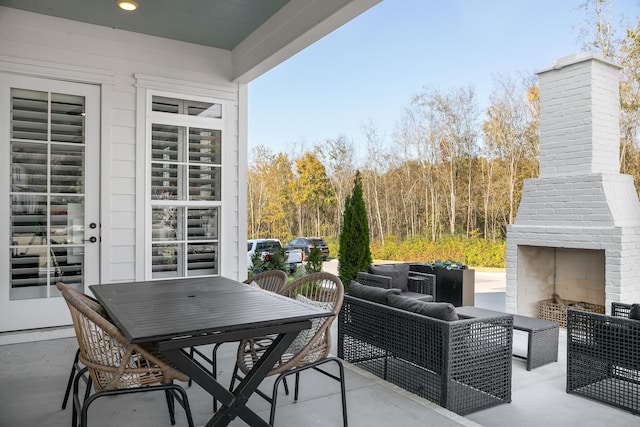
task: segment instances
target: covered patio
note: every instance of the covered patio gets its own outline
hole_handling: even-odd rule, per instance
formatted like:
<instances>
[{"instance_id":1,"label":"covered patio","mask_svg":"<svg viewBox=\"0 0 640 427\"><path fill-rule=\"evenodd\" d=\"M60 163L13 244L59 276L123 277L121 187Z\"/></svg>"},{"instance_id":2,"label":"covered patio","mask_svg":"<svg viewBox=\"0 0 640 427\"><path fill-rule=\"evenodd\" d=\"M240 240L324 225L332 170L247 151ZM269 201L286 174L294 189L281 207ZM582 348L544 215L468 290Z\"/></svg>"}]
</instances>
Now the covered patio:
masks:
<instances>
[{"instance_id":1,"label":"covered patio","mask_svg":"<svg viewBox=\"0 0 640 427\"><path fill-rule=\"evenodd\" d=\"M87 291L87 284L138 281L190 275L229 277L240 281L246 277L246 231L247 83L376 4L380 0L288 1L272 0L260 18L233 41L223 45L214 40L168 39L165 34L101 22L84 21L64 10L50 15L39 12L42 1L22 2L0 0L0 71L4 77L2 121L21 121L8 112L9 98L19 107L45 94L49 106L58 93L70 95L83 108L73 116L88 117L86 153L78 149L63 155L86 168L75 203L61 203L60 188L47 189L47 201L32 203L32 192L19 190L19 173L11 183L7 174L0 188L6 203L15 192L25 208L0 215L3 242L10 242L11 218L20 218L41 205L38 222L25 223L21 232L13 231L12 256L0 259L6 285L0 299L0 426L68 426L72 409L60 410L66 382L77 345L64 303L51 288L58 276L58 258L64 258L65 278L75 277L79 290ZM558 361L527 372L524 360L512 360L512 402L461 417L346 363L348 415L350 426L615 426L638 425L637 415L566 393L566 332L561 330ZM304 372L299 403L281 395L276 416L277 426L341 426L340 393L336 383L312 372ZM170 426L164 396L159 393L105 398L93 405L89 415L91 426ZM189 153L185 139L179 155L192 160L177 162L170 157L171 145L157 142L169 122L176 135L187 135L185 123L198 130L197 143L210 149L211 155ZM7 169L47 141L57 153L73 142L32 140L18 133L3 146ZM475 302L477 307L509 312L504 281L484 286L477 280ZM211 396L195 384L187 389L196 425L203 425L211 416ZM235 359L235 345L226 343L218 354L220 380L227 384ZM34 238L59 232L70 239L39 242L43 250L30 265L23 260ZM262 418L268 418L268 404L255 395L248 403ZM170 173L178 168L197 171L192 184ZM174 241L185 229L201 237L197 246L185 239ZM525 354L526 336L516 334L513 347ZM186 114L195 104L215 117ZM162 16L151 16L140 24L151 22L155 32ZM13 342L15 331L38 330ZM185 425L184 411L176 410L177 425ZM173 217L190 218L179 229ZM198 200L186 200L192 185ZM175 106L177 119L164 109ZM199 258L207 258L206 268L200 268ZM95 198L79 203L85 193ZM338 335L334 321L333 346ZM195 185L206 178L208 187ZM237 418L230 425L245 425ZM34 277L23 276L29 268ZM43 291L34 296L29 290Z\"/></svg>"},{"instance_id":2,"label":"covered patio","mask_svg":"<svg viewBox=\"0 0 640 427\"><path fill-rule=\"evenodd\" d=\"M513 371L512 402L470 414L462 417L394 386L351 365L345 363L349 425L354 426L484 426L489 427L516 426L636 426L640 419L633 414L565 392L566 364L566 331L561 328L558 361L527 372L525 361L514 358L512 362ZM60 409L70 365L77 346L74 337L0 346L0 426L68 426L71 418L71 408ZM339 388L335 382L313 372L306 372L302 377L300 402L294 404L291 397L280 396L275 425L295 427L304 425L335 426L341 425ZM154 426L170 425L163 393L121 396L97 402L90 411L90 426L132 425L141 426ZM476 288L476 306L497 310L504 310L505 298L504 275L492 273L477 273ZM206 392L195 385L187 389L196 425L204 425L211 415L211 398ZM225 344L219 353L220 367L219 374L226 383L233 367L236 347L232 344ZM263 417L268 417L268 404L255 395L248 403ZM514 348L522 354L526 351L526 335L515 335ZM186 425L184 414L178 407L176 425ZM237 418L229 425L238 426L246 425ZM332 337L338 337L335 329ZM270 387L267 381L262 387Z\"/></svg>"}]
</instances>

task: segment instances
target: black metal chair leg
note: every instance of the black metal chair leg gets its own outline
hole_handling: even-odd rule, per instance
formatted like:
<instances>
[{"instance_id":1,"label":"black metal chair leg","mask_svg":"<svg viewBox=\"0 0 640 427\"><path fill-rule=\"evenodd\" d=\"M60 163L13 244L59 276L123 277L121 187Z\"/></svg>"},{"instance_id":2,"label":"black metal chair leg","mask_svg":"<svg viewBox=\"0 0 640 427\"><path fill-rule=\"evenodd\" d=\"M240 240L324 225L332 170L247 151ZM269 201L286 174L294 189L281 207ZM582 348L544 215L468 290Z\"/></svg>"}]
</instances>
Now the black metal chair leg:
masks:
<instances>
[{"instance_id":1,"label":"black metal chair leg","mask_svg":"<svg viewBox=\"0 0 640 427\"><path fill-rule=\"evenodd\" d=\"M189 356L192 360L197 356L208 363L213 367L211 372L214 379L217 379L217 354L218 348L225 342L220 342L215 344L213 348L212 353L211 359L207 358L204 354L197 349L193 347L190 348L189 352ZM213 412L216 412L218 407L218 401L214 397L212 402ZM192 384L192 379L189 379L188 385L191 386Z\"/></svg>"},{"instance_id":2,"label":"black metal chair leg","mask_svg":"<svg viewBox=\"0 0 640 427\"><path fill-rule=\"evenodd\" d=\"M279 382L281 381L285 381L286 376L295 374L296 378L294 396L294 400L298 400L299 382L299 376L302 371L311 368L335 380L340 382L341 392L341 401L343 420L343 427L348 427L346 393L345 379L344 372L344 367L340 359L332 356L310 364L290 371L282 374L275 379L271 398L265 397L262 393L258 393L271 403L269 424L274 426L275 417L275 413L277 405L277 397ZM338 376L319 368L319 366L329 362L333 362L337 363L339 370Z\"/></svg>"},{"instance_id":3,"label":"black metal chair leg","mask_svg":"<svg viewBox=\"0 0 640 427\"><path fill-rule=\"evenodd\" d=\"M66 408L72 387L76 371L78 367L78 363L80 350L79 348L76 352L69 377L64 397L62 407L63 411Z\"/></svg>"},{"instance_id":4,"label":"black metal chair leg","mask_svg":"<svg viewBox=\"0 0 640 427\"><path fill-rule=\"evenodd\" d=\"M79 383L85 373L89 370L85 367L77 372L74 378L73 385L72 406L73 404L72 419L71 427L77 427L77 424L79 413L78 409L82 407L78 396L79 390ZM92 384L91 378L89 376L89 380L85 380L86 386L85 394L83 402L87 400L88 394Z\"/></svg>"},{"instance_id":5,"label":"black metal chair leg","mask_svg":"<svg viewBox=\"0 0 640 427\"><path fill-rule=\"evenodd\" d=\"M189 356L192 360L194 357L194 347L191 347L189 352ZM189 378L188 383L188 387L191 387L192 385L192 380L193 379Z\"/></svg>"},{"instance_id":6,"label":"black metal chair leg","mask_svg":"<svg viewBox=\"0 0 640 427\"><path fill-rule=\"evenodd\" d=\"M346 395L346 391L344 371L344 366L338 358L334 358L333 360L338 364L339 368L339 374L341 389L342 410L343 414L343 427L348 427L347 408Z\"/></svg>"},{"instance_id":7,"label":"black metal chair leg","mask_svg":"<svg viewBox=\"0 0 640 427\"><path fill-rule=\"evenodd\" d=\"M180 395L181 401L180 403L184 410L186 414L188 425L190 427L194 427L194 424L191 411L190 406L186 392L182 387L173 384L173 390L177 391Z\"/></svg>"},{"instance_id":8,"label":"black metal chair leg","mask_svg":"<svg viewBox=\"0 0 640 427\"><path fill-rule=\"evenodd\" d=\"M170 417L171 425L175 425L175 406L173 398L173 396L170 390L165 390L165 395L169 412Z\"/></svg>"},{"instance_id":9,"label":"black metal chair leg","mask_svg":"<svg viewBox=\"0 0 640 427\"><path fill-rule=\"evenodd\" d=\"M180 405L184 408L186 415L189 427L194 427L193 420L187 395L183 388L174 384L163 384L139 388L129 389L104 390L95 393L85 400L82 405L77 400L77 405L81 406L80 411L80 427L87 427L88 412L90 405L99 398L103 396L111 396L115 395L139 393L146 392L152 389L164 391L170 409L170 413L173 413L171 425L175 425L175 400L177 399ZM77 387L73 390L77 392ZM75 422L72 427L76 427ZM77 408L74 405L74 410Z\"/></svg>"},{"instance_id":10,"label":"black metal chair leg","mask_svg":"<svg viewBox=\"0 0 640 427\"><path fill-rule=\"evenodd\" d=\"M77 394L78 394L78 388L79 376L84 372L86 372L86 368L78 372L73 382L72 409L72 418L71 427L77 427L77 416L78 418L77 406L76 406L79 401Z\"/></svg>"},{"instance_id":11,"label":"black metal chair leg","mask_svg":"<svg viewBox=\"0 0 640 427\"><path fill-rule=\"evenodd\" d=\"M296 372L295 376L294 397L294 401L296 401L298 400L299 392L299 379L300 377L299 372Z\"/></svg>"},{"instance_id":12,"label":"black metal chair leg","mask_svg":"<svg viewBox=\"0 0 640 427\"><path fill-rule=\"evenodd\" d=\"M277 397L279 382L285 378L285 376L278 376L274 383L272 395L270 401L271 405L270 412L269 425L274 426L275 414L276 409L277 405ZM269 399L265 400L269 401Z\"/></svg>"}]
</instances>

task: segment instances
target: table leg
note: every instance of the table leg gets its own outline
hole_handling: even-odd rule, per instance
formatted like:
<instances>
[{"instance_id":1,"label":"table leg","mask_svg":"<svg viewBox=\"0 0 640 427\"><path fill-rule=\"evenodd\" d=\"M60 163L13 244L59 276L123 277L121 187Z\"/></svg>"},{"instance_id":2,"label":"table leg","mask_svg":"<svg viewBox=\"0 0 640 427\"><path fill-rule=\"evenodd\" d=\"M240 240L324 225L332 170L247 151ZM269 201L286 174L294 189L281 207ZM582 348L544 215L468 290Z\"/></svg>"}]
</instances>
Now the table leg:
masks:
<instances>
[{"instance_id":1,"label":"table leg","mask_svg":"<svg viewBox=\"0 0 640 427\"><path fill-rule=\"evenodd\" d=\"M527 366L527 370L530 370L558 360L558 343L559 327L536 331L531 331L529 334L528 343Z\"/></svg>"},{"instance_id":2,"label":"table leg","mask_svg":"<svg viewBox=\"0 0 640 427\"><path fill-rule=\"evenodd\" d=\"M218 383L211 373L195 360L190 358L183 349L168 349L161 352L180 369L224 405L213 416L206 426L227 426L237 415L251 426L266 427L270 425L266 422L245 405L247 401L295 338L299 331L296 330L278 335L272 344L248 374L232 392Z\"/></svg>"}]
</instances>

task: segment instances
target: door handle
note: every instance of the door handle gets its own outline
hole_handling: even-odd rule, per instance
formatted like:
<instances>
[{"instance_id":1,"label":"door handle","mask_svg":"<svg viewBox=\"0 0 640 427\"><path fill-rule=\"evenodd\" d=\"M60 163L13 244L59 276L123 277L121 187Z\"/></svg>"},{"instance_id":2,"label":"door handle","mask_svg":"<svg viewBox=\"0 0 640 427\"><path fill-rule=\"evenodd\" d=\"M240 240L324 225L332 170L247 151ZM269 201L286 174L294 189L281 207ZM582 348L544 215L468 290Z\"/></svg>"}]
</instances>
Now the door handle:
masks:
<instances>
[{"instance_id":1,"label":"door handle","mask_svg":"<svg viewBox=\"0 0 640 427\"><path fill-rule=\"evenodd\" d=\"M83 242L88 242L86 241L93 243L97 242L97 238L94 236L92 236L88 239L83 239Z\"/></svg>"}]
</instances>

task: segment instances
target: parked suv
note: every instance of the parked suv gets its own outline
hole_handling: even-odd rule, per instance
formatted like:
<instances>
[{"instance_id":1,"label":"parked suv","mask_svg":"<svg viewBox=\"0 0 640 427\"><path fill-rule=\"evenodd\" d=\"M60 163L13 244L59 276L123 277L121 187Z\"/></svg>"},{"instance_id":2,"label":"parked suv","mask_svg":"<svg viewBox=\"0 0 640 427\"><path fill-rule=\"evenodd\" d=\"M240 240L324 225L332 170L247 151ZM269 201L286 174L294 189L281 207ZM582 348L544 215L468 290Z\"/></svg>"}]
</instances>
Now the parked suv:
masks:
<instances>
[{"instance_id":1,"label":"parked suv","mask_svg":"<svg viewBox=\"0 0 640 427\"><path fill-rule=\"evenodd\" d=\"M318 247L321 251L323 260L327 259L329 255L329 249L327 244L322 238L316 237L297 237L285 245L285 249L302 249L307 256L313 247Z\"/></svg>"}]
</instances>

